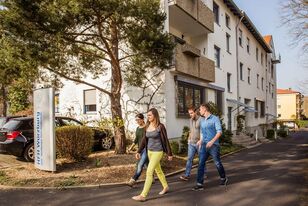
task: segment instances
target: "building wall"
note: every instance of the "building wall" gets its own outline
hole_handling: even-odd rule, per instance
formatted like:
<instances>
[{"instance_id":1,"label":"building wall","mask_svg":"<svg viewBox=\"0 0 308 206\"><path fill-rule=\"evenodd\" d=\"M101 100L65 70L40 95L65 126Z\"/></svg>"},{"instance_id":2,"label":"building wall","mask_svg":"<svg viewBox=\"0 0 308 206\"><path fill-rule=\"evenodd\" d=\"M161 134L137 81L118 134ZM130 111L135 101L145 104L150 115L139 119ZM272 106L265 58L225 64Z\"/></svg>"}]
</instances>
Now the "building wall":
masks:
<instances>
[{"instance_id":1,"label":"building wall","mask_svg":"<svg viewBox=\"0 0 308 206\"><path fill-rule=\"evenodd\" d=\"M209 39L213 40L213 44L218 46L221 50L221 68L216 68L216 80L214 84L215 85L227 88L227 73L231 73L231 92L225 91L225 99L237 99L239 96L239 101L244 103L244 99L248 99L251 100L249 106L254 107L254 99L266 102L265 112L274 116L276 115L276 95L269 92L268 86L270 82L276 89L276 69L274 69L274 78L270 78L269 67L270 67L269 63L265 63L265 55L268 55L268 61L270 61L273 55L267 53L242 22L238 23L240 21L239 17L235 16L225 4L222 0L215 0L215 3L219 6L220 16L219 26L216 22L215 25L215 33L209 35ZM241 112L246 116L246 127L255 127L266 122L267 116L255 118L254 113ZM240 80L239 72L237 72L236 49L236 25L239 23L239 28L242 32L242 46L238 45L238 68L241 62L243 65L243 80ZM236 123L237 109L232 114L232 130L236 130ZM238 105L225 101L225 110L223 111L228 111L228 107L232 107L233 111ZM230 52L227 51L226 36L227 32L230 36ZM230 18L230 29L226 25L226 13ZM247 36L250 41L250 52L248 53L246 48L247 44ZM251 70L250 78L252 83L248 84L248 68L252 69ZM259 55L258 62L256 59L256 46L258 49ZM257 73L259 76L259 89L257 86ZM224 112L224 119L228 120L227 112ZM261 63L261 51L263 54L263 66ZM262 91L262 78L264 78L264 85ZM239 92L238 94L237 82L237 78L239 83ZM276 91L275 89L271 89L271 91Z\"/></svg>"},{"instance_id":2,"label":"building wall","mask_svg":"<svg viewBox=\"0 0 308 206\"><path fill-rule=\"evenodd\" d=\"M285 120L296 119L296 98L297 94L278 94L277 97L277 107L278 119L281 120Z\"/></svg>"},{"instance_id":3,"label":"building wall","mask_svg":"<svg viewBox=\"0 0 308 206\"><path fill-rule=\"evenodd\" d=\"M308 119L308 97L306 96L304 97L303 108L303 115L305 115Z\"/></svg>"}]
</instances>

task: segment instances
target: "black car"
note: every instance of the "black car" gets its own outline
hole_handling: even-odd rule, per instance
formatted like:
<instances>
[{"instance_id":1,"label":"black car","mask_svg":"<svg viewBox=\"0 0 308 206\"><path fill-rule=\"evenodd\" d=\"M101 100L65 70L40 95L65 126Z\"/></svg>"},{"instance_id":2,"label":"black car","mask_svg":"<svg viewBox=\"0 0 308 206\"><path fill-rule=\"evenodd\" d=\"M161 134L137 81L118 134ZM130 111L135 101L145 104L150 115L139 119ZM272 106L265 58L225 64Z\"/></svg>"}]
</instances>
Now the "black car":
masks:
<instances>
[{"instance_id":1,"label":"black car","mask_svg":"<svg viewBox=\"0 0 308 206\"><path fill-rule=\"evenodd\" d=\"M21 117L23 116L7 116L5 117L0 117L0 128L2 128L4 124L5 124L11 119Z\"/></svg>"},{"instance_id":2,"label":"black car","mask_svg":"<svg viewBox=\"0 0 308 206\"><path fill-rule=\"evenodd\" d=\"M34 136L33 117L22 117L18 118L14 118L9 121L5 124L3 126L0 131L0 153L10 154L19 157L23 157L27 161L34 161ZM94 131L94 140L93 149L110 149L114 142L113 137L112 139L107 131L102 131L98 129L92 128ZM77 125L81 126L83 124L77 120L67 117L55 117L55 126L58 127L72 125Z\"/></svg>"}]
</instances>

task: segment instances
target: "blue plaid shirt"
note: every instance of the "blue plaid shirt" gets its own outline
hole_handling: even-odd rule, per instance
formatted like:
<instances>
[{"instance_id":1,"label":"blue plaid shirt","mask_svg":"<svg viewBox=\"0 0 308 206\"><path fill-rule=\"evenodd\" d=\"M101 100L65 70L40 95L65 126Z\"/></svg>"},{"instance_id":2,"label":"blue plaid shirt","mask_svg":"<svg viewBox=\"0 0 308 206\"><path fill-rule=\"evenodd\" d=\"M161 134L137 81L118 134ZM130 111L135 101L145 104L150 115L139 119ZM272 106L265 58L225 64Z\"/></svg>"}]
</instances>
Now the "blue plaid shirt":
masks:
<instances>
[{"instance_id":1,"label":"blue plaid shirt","mask_svg":"<svg viewBox=\"0 0 308 206\"><path fill-rule=\"evenodd\" d=\"M210 116L206 118L202 118L200 125L202 136L202 143L207 143L213 139L218 132L222 133L222 129L220 119L216 116L211 114ZM217 139L214 144L217 145L219 145L219 139Z\"/></svg>"}]
</instances>

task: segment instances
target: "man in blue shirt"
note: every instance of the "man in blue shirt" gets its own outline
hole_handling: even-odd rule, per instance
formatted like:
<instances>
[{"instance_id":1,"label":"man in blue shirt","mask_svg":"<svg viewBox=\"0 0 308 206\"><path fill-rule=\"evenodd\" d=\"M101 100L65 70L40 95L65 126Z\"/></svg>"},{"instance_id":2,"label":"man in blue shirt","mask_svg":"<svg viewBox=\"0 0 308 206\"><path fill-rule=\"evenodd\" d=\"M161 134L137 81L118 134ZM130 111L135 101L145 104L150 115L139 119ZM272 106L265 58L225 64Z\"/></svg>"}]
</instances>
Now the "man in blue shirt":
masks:
<instances>
[{"instance_id":1,"label":"man in blue shirt","mask_svg":"<svg viewBox=\"0 0 308 206\"><path fill-rule=\"evenodd\" d=\"M222 129L220 119L216 116L210 113L210 108L208 104L202 104L200 107L200 114L204 117L200 123L201 135L202 133L201 139L197 143L200 148L199 157L199 161L197 179L197 185L192 190L202 190L204 189L203 185L204 181L204 169L207 160L210 154L213 159L220 176L220 181L221 179L220 185L227 185L228 179L225 174L225 171L220 159L220 150L219 139L222 134Z\"/></svg>"}]
</instances>

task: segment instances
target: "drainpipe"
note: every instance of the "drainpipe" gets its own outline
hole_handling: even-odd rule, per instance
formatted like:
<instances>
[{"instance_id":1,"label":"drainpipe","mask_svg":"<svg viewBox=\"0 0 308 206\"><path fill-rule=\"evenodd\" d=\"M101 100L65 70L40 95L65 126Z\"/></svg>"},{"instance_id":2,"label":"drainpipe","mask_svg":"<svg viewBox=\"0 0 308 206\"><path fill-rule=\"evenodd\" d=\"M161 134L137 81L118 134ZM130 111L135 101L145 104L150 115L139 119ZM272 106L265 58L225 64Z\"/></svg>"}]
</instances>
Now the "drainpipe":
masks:
<instances>
[{"instance_id":1,"label":"drainpipe","mask_svg":"<svg viewBox=\"0 0 308 206\"><path fill-rule=\"evenodd\" d=\"M237 101L239 101L239 89L240 91L239 86L240 81L239 78L239 51L237 50L239 50L238 46L239 48L238 33L239 25L242 21L244 17L244 12L245 11L241 10L241 17L237 24L235 30L236 28L236 60L237 76ZM239 107L237 110L237 115L239 115ZM243 43L243 38L242 41Z\"/></svg>"}]
</instances>

